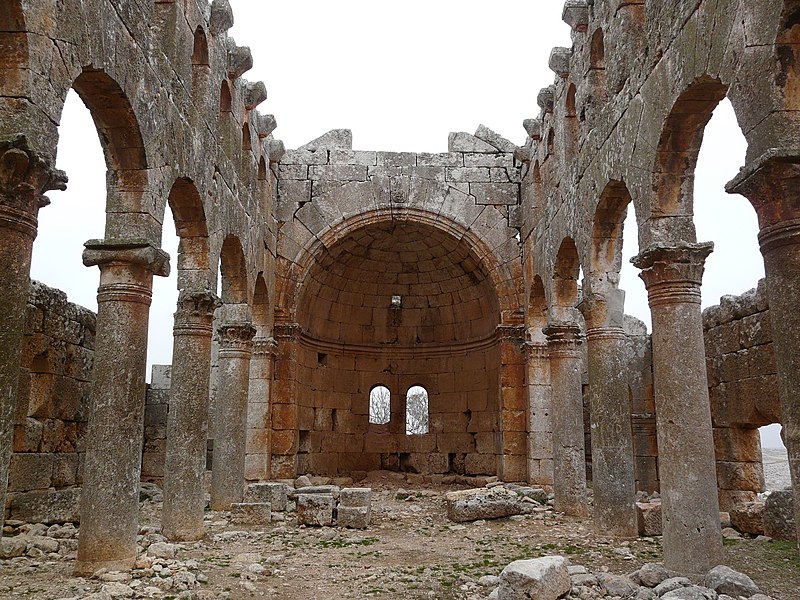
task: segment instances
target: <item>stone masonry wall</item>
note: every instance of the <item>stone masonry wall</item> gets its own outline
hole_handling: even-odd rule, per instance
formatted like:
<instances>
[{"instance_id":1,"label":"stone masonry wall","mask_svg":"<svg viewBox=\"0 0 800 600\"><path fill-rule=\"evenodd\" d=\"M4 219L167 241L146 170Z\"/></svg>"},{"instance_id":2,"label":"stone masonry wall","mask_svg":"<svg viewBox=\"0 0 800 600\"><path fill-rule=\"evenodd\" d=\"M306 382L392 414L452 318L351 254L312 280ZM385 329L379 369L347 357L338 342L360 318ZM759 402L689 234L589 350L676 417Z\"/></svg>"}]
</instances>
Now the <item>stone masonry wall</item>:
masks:
<instances>
[{"instance_id":1,"label":"stone masonry wall","mask_svg":"<svg viewBox=\"0 0 800 600\"><path fill-rule=\"evenodd\" d=\"M40 497L80 485L84 437L86 429L90 392L90 384L95 338L95 314L87 309L68 302L66 294L32 280L30 288L22 353L19 390L14 422L14 435L9 480L9 494L6 508L12 514L25 510Z\"/></svg>"},{"instance_id":2,"label":"stone masonry wall","mask_svg":"<svg viewBox=\"0 0 800 600\"><path fill-rule=\"evenodd\" d=\"M759 427L780 422L780 414L777 377L774 359L765 281L762 280L757 287L740 296L724 296L719 306L710 307L703 312L706 353L721 509L726 510L739 503L754 500L757 492L763 491L764 483Z\"/></svg>"},{"instance_id":3,"label":"stone masonry wall","mask_svg":"<svg viewBox=\"0 0 800 600\"><path fill-rule=\"evenodd\" d=\"M166 451L166 440L167 418L171 381L171 365L152 365L151 384L147 387L145 406L144 442L143 447L141 476L143 481L152 481L160 483L163 479Z\"/></svg>"}]
</instances>

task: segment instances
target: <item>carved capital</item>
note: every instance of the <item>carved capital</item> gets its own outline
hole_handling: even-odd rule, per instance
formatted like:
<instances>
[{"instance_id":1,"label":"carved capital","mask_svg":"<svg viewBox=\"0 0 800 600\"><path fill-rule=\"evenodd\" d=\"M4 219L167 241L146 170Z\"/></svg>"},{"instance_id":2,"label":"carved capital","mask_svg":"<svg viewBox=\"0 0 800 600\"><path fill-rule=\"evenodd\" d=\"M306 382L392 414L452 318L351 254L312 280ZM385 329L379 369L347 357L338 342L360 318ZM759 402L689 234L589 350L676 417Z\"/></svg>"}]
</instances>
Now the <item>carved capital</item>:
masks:
<instances>
[{"instance_id":1,"label":"carved capital","mask_svg":"<svg viewBox=\"0 0 800 600\"><path fill-rule=\"evenodd\" d=\"M271 337L261 337L253 339L253 356L268 357L274 357L277 351L277 341Z\"/></svg>"},{"instance_id":2,"label":"carved capital","mask_svg":"<svg viewBox=\"0 0 800 600\"><path fill-rule=\"evenodd\" d=\"M295 341L299 340L301 333L301 328L299 324L295 323L286 323L282 324L276 324L273 329L273 335L279 343L283 341Z\"/></svg>"},{"instance_id":3,"label":"carved capital","mask_svg":"<svg viewBox=\"0 0 800 600\"><path fill-rule=\"evenodd\" d=\"M110 265L129 264L143 267L154 275L167 277L170 271L169 258L168 254L145 240L132 239L134 240L90 240L84 244L83 261L85 266L98 266L102 269Z\"/></svg>"},{"instance_id":4,"label":"carved capital","mask_svg":"<svg viewBox=\"0 0 800 600\"><path fill-rule=\"evenodd\" d=\"M750 201L757 213L760 226L762 230L774 227L782 222L800 219L800 148L773 148L746 165L734 179L726 185L726 192L744 195Z\"/></svg>"},{"instance_id":5,"label":"carved capital","mask_svg":"<svg viewBox=\"0 0 800 600\"><path fill-rule=\"evenodd\" d=\"M581 328L577 323L571 322L550 322L542 331L547 337L548 354L550 358L575 358L580 356L580 346L582 342Z\"/></svg>"},{"instance_id":6,"label":"carved capital","mask_svg":"<svg viewBox=\"0 0 800 600\"><path fill-rule=\"evenodd\" d=\"M32 238L36 237L37 225L36 217L40 208L50 203L44 193L51 190L66 190L67 177L62 171L55 169L42 157L30 149L24 136L18 135L7 139L0 139L0 228L12 228Z\"/></svg>"},{"instance_id":7,"label":"carved capital","mask_svg":"<svg viewBox=\"0 0 800 600\"><path fill-rule=\"evenodd\" d=\"M526 342L523 347L526 353L527 361L532 361L541 360L549 358L548 346L546 343Z\"/></svg>"},{"instance_id":8,"label":"carved capital","mask_svg":"<svg viewBox=\"0 0 800 600\"><path fill-rule=\"evenodd\" d=\"M638 268L642 270L640 275L648 291L649 301L651 307L661 304L688 303L700 303L700 289L706 259L713 250L713 243L680 243L672 245L658 244L644 250L630 261Z\"/></svg>"},{"instance_id":9,"label":"carved capital","mask_svg":"<svg viewBox=\"0 0 800 600\"><path fill-rule=\"evenodd\" d=\"M181 290L179 296L175 318L174 335L212 335L212 322L215 310L221 306L221 300L211 291Z\"/></svg>"},{"instance_id":10,"label":"carved capital","mask_svg":"<svg viewBox=\"0 0 800 600\"><path fill-rule=\"evenodd\" d=\"M231 322L218 325L217 332L220 348L220 357L232 357L251 356L253 345L253 339L256 333L256 329L249 322Z\"/></svg>"},{"instance_id":11,"label":"carved capital","mask_svg":"<svg viewBox=\"0 0 800 600\"><path fill-rule=\"evenodd\" d=\"M516 342L521 344L525 342L526 330L525 325L510 325L502 324L497 326L496 330L499 341L507 341Z\"/></svg>"}]
</instances>

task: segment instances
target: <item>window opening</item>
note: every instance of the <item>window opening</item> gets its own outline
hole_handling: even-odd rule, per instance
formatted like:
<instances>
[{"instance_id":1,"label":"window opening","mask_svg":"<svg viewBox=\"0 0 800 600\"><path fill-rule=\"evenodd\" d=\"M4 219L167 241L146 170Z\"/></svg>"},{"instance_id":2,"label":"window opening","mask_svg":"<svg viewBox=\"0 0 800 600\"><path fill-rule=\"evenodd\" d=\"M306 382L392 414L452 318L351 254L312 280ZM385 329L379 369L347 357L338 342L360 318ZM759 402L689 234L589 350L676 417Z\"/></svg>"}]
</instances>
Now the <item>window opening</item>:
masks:
<instances>
[{"instance_id":1,"label":"window opening","mask_svg":"<svg viewBox=\"0 0 800 600\"><path fill-rule=\"evenodd\" d=\"M370 392L369 417L369 423L381 425L389 423L390 419L390 390L384 386L375 386Z\"/></svg>"},{"instance_id":2,"label":"window opening","mask_svg":"<svg viewBox=\"0 0 800 600\"><path fill-rule=\"evenodd\" d=\"M406 397L406 435L412 435L427 434L429 430L429 404L428 393L425 388L418 386L413 386L408 391Z\"/></svg>"}]
</instances>

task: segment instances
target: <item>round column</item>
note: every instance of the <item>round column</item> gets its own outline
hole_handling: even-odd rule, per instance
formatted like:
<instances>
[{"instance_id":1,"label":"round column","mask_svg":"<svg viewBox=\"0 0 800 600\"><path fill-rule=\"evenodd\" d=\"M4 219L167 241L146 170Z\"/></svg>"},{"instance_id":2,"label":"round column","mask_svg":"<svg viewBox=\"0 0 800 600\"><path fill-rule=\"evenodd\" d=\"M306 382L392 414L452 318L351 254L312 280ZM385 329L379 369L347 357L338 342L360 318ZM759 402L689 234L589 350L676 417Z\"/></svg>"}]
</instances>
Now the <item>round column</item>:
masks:
<instances>
[{"instance_id":1,"label":"round column","mask_svg":"<svg viewBox=\"0 0 800 600\"><path fill-rule=\"evenodd\" d=\"M638 534L635 507L635 478L626 350L627 339L621 324L623 291L613 290L619 302L615 303L618 310L610 310L606 297L598 295L587 295L579 306L587 324L587 337L593 488L593 519L597 531L620 538L635 538Z\"/></svg>"},{"instance_id":2,"label":"round column","mask_svg":"<svg viewBox=\"0 0 800 600\"><path fill-rule=\"evenodd\" d=\"M209 384L211 365L212 323L214 312L221 304L217 296L209 291L182 292L179 297L174 328L174 342L164 478L164 502L162 516L162 532L168 539L176 541L193 541L202 539L204 531L206 445L208 434Z\"/></svg>"},{"instance_id":3,"label":"round column","mask_svg":"<svg viewBox=\"0 0 800 600\"><path fill-rule=\"evenodd\" d=\"M145 391L145 378L149 313L153 275L168 276L168 254L142 241L120 242L88 241L82 258L86 266L100 266L96 339L92 380L92 399L87 433L81 506L81 518L76 575L90 575L99 569L122 570L133 568L137 553L138 516Z\"/></svg>"},{"instance_id":4,"label":"round column","mask_svg":"<svg viewBox=\"0 0 800 600\"><path fill-rule=\"evenodd\" d=\"M678 243L674 245L656 245L645 250L632 260L647 287L652 317L653 366L662 504L664 565L669 569L687 573L704 573L722 562L722 544L715 460L701 312L701 284L705 260L713 249L713 244Z\"/></svg>"},{"instance_id":5,"label":"round column","mask_svg":"<svg viewBox=\"0 0 800 600\"><path fill-rule=\"evenodd\" d=\"M49 203L43 192L54 189L65 189L66 178L62 172L51 169L46 162L29 149L24 138L18 137L0 141L0 282L0 312L3 316L3 324L0 328L0 506L5 507L13 432L13 422L18 390L22 341L25 327L26 309L30 286L30 267L33 244L37 234L37 218L39 209ZM0 515L0 536L5 516Z\"/></svg>"},{"instance_id":6,"label":"round column","mask_svg":"<svg viewBox=\"0 0 800 600\"><path fill-rule=\"evenodd\" d=\"M216 398L214 432L215 436L212 475L211 508L218 511L230 510L231 504L242 502L244 492L247 412L249 383L249 370L253 339L257 331L249 322L223 323L218 329L220 347L218 361L218 393Z\"/></svg>"},{"instance_id":7,"label":"round column","mask_svg":"<svg viewBox=\"0 0 800 600\"><path fill-rule=\"evenodd\" d=\"M555 510L571 516L588 516L586 481L586 464L583 420L581 338L580 328L576 323L549 323L543 331L547 337L550 365L552 397L553 453Z\"/></svg>"}]
</instances>

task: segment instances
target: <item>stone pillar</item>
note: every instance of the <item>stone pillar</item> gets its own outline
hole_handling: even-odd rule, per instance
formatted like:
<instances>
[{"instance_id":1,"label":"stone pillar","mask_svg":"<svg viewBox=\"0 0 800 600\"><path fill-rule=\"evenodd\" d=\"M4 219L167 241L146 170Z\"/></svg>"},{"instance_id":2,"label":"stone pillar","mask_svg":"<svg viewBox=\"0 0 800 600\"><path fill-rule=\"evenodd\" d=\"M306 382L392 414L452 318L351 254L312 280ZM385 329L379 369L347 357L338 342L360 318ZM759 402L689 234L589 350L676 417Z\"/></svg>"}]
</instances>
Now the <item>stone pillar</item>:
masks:
<instances>
[{"instance_id":1,"label":"stone pillar","mask_svg":"<svg viewBox=\"0 0 800 600\"><path fill-rule=\"evenodd\" d=\"M297 401L297 366L300 326L293 323L275 325L274 333L277 343L273 383L271 391L270 411L271 437L271 478L293 478L297 476L297 454L299 446L299 437ZM400 424L404 424L404 412L396 421ZM392 414L393 420L396 415Z\"/></svg>"},{"instance_id":2,"label":"stone pillar","mask_svg":"<svg viewBox=\"0 0 800 600\"><path fill-rule=\"evenodd\" d=\"M524 350L525 336L525 328L521 325L502 325L498 327L500 350L500 413L502 436L501 451L498 474L504 482L526 481L528 468L527 453L527 428L528 424L527 403L527 393L525 385L526 369Z\"/></svg>"},{"instance_id":3,"label":"stone pillar","mask_svg":"<svg viewBox=\"0 0 800 600\"><path fill-rule=\"evenodd\" d=\"M729 192L742 194L748 198L757 212L760 227L759 242L764 259L775 362L778 376L783 441L787 449L793 490L798 549L800 549L800 400L800 309L800 195L800 157L797 149L773 149L746 166L726 188Z\"/></svg>"},{"instance_id":4,"label":"stone pillar","mask_svg":"<svg viewBox=\"0 0 800 600\"><path fill-rule=\"evenodd\" d=\"M244 480L249 372L253 341L256 331L249 322L222 323L218 328L219 344L218 389L215 408L214 441L214 451L212 469L211 509L216 510L229 510L232 503L242 503L244 491Z\"/></svg>"},{"instance_id":5,"label":"stone pillar","mask_svg":"<svg viewBox=\"0 0 800 600\"><path fill-rule=\"evenodd\" d=\"M705 260L713 248L713 244L677 243L673 245L657 245L646 249L633 259L634 265L642 270L640 277L644 280L648 293L653 325L652 346L662 504L664 565L669 569L687 573L704 573L722 562L722 549L713 436L705 359L700 290Z\"/></svg>"},{"instance_id":6,"label":"stone pillar","mask_svg":"<svg viewBox=\"0 0 800 600\"><path fill-rule=\"evenodd\" d=\"M526 344L527 360L528 406L528 481L533 484L553 486L553 476L553 447L552 400L550 380L550 365L547 344L530 342Z\"/></svg>"},{"instance_id":7,"label":"stone pillar","mask_svg":"<svg viewBox=\"0 0 800 600\"><path fill-rule=\"evenodd\" d=\"M245 467L245 480L250 481L264 481L270 478L269 462L270 454L270 386L277 344L273 338L261 337L254 339L250 368L249 396L247 418L247 433Z\"/></svg>"},{"instance_id":8,"label":"stone pillar","mask_svg":"<svg viewBox=\"0 0 800 600\"><path fill-rule=\"evenodd\" d=\"M89 575L101 568L123 570L132 568L137 554L138 515L143 429L148 324L153 275L168 276L169 256L161 250L139 239L128 242L95 240L86 243L82 261L87 266L100 266L96 339L92 380L92 399L87 432L83 487L81 497L81 519L76 574Z\"/></svg>"},{"instance_id":9,"label":"stone pillar","mask_svg":"<svg viewBox=\"0 0 800 600\"><path fill-rule=\"evenodd\" d=\"M21 349L30 284L29 276L33 243L36 237L38 209L49 203L43 192L54 189L65 189L66 178L63 173L50 169L46 162L30 150L24 138L18 137L8 140L0 140L0 283L0 312L4 322L0 330L0 507L5 507L13 432L13 420L19 383ZM4 515L0 515L0 536L2 531Z\"/></svg>"},{"instance_id":10,"label":"stone pillar","mask_svg":"<svg viewBox=\"0 0 800 600\"><path fill-rule=\"evenodd\" d=\"M195 541L203 538L204 530L206 445L208 434L209 388L213 313L221 304L217 296L209 291L181 291L175 316L173 357L167 430L167 439L164 478L164 502L162 516L162 527L165 537L175 541Z\"/></svg>"},{"instance_id":11,"label":"stone pillar","mask_svg":"<svg viewBox=\"0 0 800 600\"><path fill-rule=\"evenodd\" d=\"M551 372L554 476L555 510L571 516L584 516L588 515L586 481L586 465L583 418L581 339L580 327L575 323L551 322L543 331L547 337Z\"/></svg>"},{"instance_id":12,"label":"stone pillar","mask_svg":"<svg viewBox=\"0 0 800 600\"><path fill-rule=\"evenodd\" d=\"M638 534L635 507L635 476L627 368L626 336L622 326L623 318L624 292L610 289L605 296L594 294L585 296L579 307L585 318L587 329L588 363L592 460L594 503L593 515L596 531L623 538L635 538Z\"/></svg>"}]
</instances>

